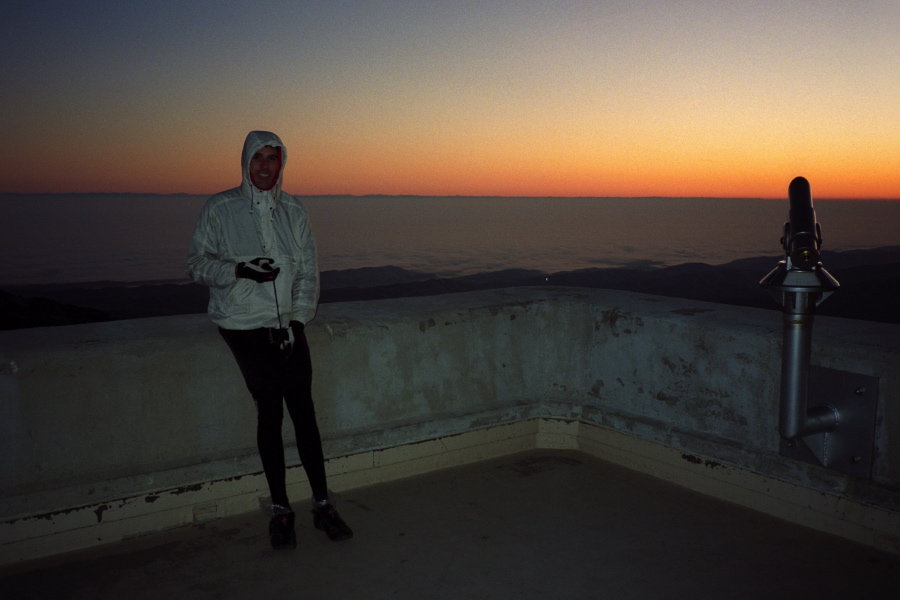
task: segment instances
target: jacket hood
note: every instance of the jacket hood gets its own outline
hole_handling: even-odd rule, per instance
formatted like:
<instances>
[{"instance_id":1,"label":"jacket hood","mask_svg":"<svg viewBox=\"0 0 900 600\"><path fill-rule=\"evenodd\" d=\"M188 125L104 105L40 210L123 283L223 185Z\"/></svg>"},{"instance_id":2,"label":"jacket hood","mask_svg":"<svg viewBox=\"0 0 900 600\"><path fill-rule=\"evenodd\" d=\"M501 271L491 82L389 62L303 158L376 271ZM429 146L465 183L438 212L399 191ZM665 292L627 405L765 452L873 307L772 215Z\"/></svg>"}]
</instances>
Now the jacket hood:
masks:
<instances>
[{"instance_id":1,"label":"jacket hood","mask_svg":"<svg viewBox=\"0 0 900 600\"><path fill-rule=\"evenodd\" d=\"M256 189L250 178L249 171L250 160L257 151L266 146L280 149L281 166L276 183L271 190L276 199L281 189L284 171L287 160L287 151L283 143L276 134L265 131L251 131L245 139L241 161L242 169L242 190L245 197L252 198Z\"/></svg>"}]
</instances>

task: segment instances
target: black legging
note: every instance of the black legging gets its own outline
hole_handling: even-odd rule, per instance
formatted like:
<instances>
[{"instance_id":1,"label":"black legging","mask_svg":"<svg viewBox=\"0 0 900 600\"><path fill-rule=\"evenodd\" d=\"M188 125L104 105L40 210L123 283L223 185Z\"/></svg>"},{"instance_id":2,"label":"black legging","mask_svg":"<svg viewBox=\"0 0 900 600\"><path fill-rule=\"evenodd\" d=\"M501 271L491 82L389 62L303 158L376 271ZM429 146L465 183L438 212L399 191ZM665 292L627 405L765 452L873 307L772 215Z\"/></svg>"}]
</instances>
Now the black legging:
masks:
<instances>
[{"instance_id":1,"label":"black legging","mask_svg":"<svg viewBox=\"0 0 900 600\"><path fill-rule=\"evenodd\" d=\"M286 490L284 449L282 435L283 405L287 406L296 434L298 452L309 481L315 501L327 499L327 487L322 447L311 393L312 371L309 348L302 324L293 328L295 338L291 352L286 356L270 338L271 329L237 330L218 329L230 348L239 366L249 390L256 404L258 416L257 431L257 443L273 504L288 506L289 502Z\"/></svg>"}]
</instances>

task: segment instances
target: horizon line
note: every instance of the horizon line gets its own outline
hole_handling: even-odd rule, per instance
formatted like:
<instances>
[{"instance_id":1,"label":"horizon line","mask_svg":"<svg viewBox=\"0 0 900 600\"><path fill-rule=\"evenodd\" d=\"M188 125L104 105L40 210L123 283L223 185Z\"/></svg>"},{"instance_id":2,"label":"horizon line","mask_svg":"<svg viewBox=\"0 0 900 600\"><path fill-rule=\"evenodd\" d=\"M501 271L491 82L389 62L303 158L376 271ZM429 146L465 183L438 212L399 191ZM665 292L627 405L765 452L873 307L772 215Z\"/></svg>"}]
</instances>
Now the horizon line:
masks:
<instances>
[{"instance_id":1,"label":"horizon line","mask_svg":"<svg viewBox=\"0 0 900 600\"><path fill-rule=\"evenodd\" d=\"M779 201L787 199L787 194L782 197L740 196L676 196L654 195L628 196L588 196L582 195L572 196L534 195L475 195L453 194L442 195L430 194L343 194L339 193L325 194L299 194L287 192L291 195L298 198L333 197L368 198L459 198L530 199L671 199L750 200ZM152 192L0 192L0 196L188 196L205 196L210 197L220 192L206 193L174 192L170 193ZM883 201L887 202L900 201L900 196L892 198L852 197L818 197L813 200L828 201Z\"/></svg>"}]
</instances>

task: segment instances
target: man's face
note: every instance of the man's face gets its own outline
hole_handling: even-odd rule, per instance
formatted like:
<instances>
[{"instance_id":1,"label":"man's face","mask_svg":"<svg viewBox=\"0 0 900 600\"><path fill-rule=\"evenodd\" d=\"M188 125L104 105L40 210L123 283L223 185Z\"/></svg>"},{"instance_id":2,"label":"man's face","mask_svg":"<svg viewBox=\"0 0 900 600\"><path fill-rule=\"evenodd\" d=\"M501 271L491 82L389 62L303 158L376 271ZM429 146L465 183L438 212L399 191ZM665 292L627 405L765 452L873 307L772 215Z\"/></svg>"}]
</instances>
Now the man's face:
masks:
<instances>
[{"instance_id":1,"label":"man's face","mask_svg":"<svg viewBox=\"0 0 900 600\"><path fill-rule=\"evenodd\" d=\"M281 162L279 149L269 146L264 146L253 155L250 161L249 168L250 179L254 186L261 190L266 191L272 189L277 182L279 173L281 168Z\"/></svg>"}]
</instances>

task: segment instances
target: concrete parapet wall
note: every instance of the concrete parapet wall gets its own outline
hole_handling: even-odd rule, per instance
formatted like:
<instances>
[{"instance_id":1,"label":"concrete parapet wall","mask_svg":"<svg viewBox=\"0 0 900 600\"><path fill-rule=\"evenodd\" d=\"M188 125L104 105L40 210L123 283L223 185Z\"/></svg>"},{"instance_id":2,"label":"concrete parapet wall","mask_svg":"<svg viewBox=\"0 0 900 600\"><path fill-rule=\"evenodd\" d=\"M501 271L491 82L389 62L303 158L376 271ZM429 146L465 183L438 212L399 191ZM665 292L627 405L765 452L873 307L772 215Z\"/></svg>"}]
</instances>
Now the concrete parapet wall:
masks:
<instances>
[{"instance_id":1,"label":"concrete parapet wall","mask_svg":"<svg viewBox=\"0 0 900 600\"><path fill-rule=\"evenodd\" d=\"M340 490L534 447L577 448L773 514L900 553L900 326L818 317L813 338L813 364L879 378L873 479L864 480L779 456L777 427L781 334L780 313L614 291L553 288L518 288L444 296L324 305L307 329L315 370L314 392L332 489ZM229 350L203 314L77 326L0 332L0 563L25 559L253 509L266 491L255 447L255 411ZM309 495L294 450L288 449L290 492L296 501ZM294 436L286 423L286 442Z\"/></svg>"}]
</instances>

